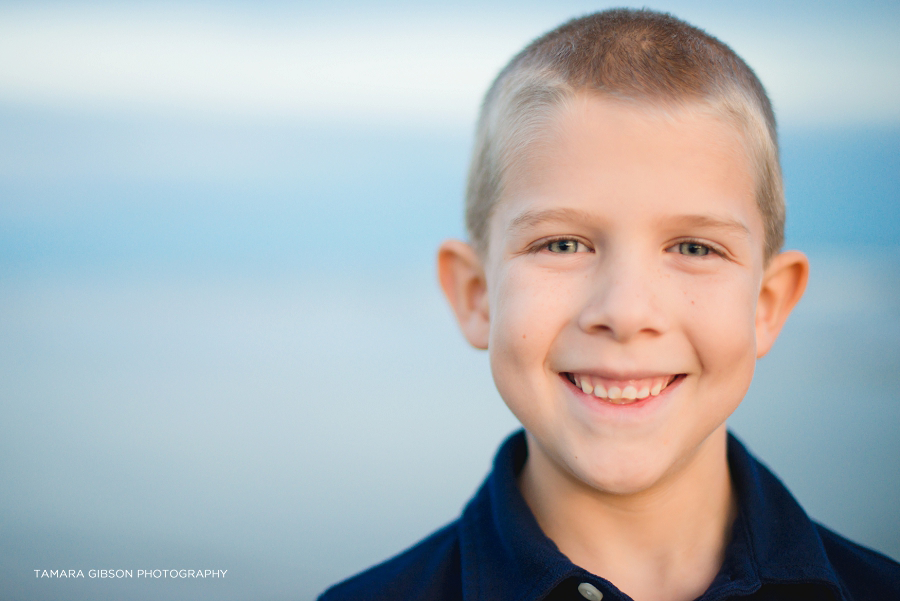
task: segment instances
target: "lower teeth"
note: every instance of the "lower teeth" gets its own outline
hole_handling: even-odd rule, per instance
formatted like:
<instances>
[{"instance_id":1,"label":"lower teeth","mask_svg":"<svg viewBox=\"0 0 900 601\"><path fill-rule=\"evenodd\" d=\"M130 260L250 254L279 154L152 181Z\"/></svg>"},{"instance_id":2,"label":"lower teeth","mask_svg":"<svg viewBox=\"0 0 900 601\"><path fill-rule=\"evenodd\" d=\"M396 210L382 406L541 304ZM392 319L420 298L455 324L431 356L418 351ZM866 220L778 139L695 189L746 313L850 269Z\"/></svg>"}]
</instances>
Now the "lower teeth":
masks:
<instances>
[{"instance_id":1,"label":"lower teeth","mask_svg":"<svg viewBox=\"0 0 900 601\"><path fill-rule=\"evenodd\" d=\"M611 399L607 398L609 399L605 399L614 404L628 404L643 399L629 399L625 398ZM648 398L650 397L646 397L644 398Z\"/></svg>"}]
</instances>

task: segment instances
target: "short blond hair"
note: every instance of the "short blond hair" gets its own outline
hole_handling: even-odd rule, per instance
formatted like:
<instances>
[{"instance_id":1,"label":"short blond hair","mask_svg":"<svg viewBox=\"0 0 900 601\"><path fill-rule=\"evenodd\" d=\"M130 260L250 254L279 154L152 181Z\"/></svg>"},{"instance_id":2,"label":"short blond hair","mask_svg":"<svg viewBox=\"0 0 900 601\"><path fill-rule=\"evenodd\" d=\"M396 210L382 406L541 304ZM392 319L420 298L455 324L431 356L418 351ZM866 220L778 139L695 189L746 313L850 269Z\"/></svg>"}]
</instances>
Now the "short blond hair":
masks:
<instances>
[{"instance_id":1,"label":"short blond hair","mask_svg":"<svg viewBox=\"0 0 900 601\"><path fill-rule=\"evenodd\" d=\"M735 124L743 134L756 175L756 197L765 228L764 256L767 261L782 249L784 234L785 206L774 114L766 92L755 74L734 51L714 37L670 15L647 10L614 9L571 20L531 43L502 70L486 94L477 127L466 193L466 225L470 241L480 253L487 253L489 221L503 190L504 176L523 149L551 123L557 110L580 92L590 92L617 99L642 102L665 108L700 105Z\"/></svg>"}]
</instances>

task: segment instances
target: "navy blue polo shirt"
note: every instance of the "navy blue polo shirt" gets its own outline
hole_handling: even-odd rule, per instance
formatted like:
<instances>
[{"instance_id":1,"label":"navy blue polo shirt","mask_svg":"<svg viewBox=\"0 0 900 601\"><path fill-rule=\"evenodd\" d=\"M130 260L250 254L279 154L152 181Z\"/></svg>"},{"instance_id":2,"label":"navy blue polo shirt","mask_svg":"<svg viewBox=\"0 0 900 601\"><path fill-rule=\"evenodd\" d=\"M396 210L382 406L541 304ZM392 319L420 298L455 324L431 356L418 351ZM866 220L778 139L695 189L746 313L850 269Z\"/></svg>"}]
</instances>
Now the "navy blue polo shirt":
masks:
<instances>
[{"instance_id":1,"label":"navy blue polo shirt","mask_svg":"<svg viewBox=\"0 0 900 601\"><path fill-rule=\"evenodd\" d=\"M542 532L518 489L516 478L528 457L524 434L521 430L506 440L497 454L492 472L462 513L461 517L401 554L327 590L319 601L524 601L554 600L624 601L630 598L601 576L592 574L571 563ZM744 448L738 440L729 434L728 461L738 500L739 512L720 572L700 600L707 601L736 598L755 601L796 600L888 601L900 599L900 563L851 542L811 520L779 480Z\"/></svg>"}]
</instances>

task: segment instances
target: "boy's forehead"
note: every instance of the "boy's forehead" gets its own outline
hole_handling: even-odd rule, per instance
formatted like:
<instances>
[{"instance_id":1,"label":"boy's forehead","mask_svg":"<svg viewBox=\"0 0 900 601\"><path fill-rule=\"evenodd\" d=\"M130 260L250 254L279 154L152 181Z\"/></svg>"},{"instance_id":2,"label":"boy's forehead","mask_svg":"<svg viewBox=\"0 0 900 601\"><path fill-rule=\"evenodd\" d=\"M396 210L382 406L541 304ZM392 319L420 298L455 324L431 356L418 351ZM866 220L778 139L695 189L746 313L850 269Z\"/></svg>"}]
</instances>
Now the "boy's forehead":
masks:
<instances>
[{"instance_id":1,"label":"boy's forehead","mask_svg":"<svg viewBox=\"0 0 900 601\"><path fill-rule=\"evenodd\" d=\"M749 158L750 146L747 134L736 118L722 110L718 105L700 100L644 99L622 99L587 91L577 93L567 102L562 103L550 115L546 125L530 140L516 140L519 151L526 164L530 159L545 160L549 158L541 151L551 147L554 154L562 148L579 155L585 151L577 142L593 144L604 141L612 151L610 157L624 156L618 149L641 143L646 151L645 137L665 137L669 143L688 145L700 138L705 144L714 143L732 154ZM519 162L514 155L512 163Z\"/></svg>"},{"instance_id":2,"label":"boy's forehead","mask_svg":"<svg viewBox=\"0 0 900 601\"><path fill-rule=\"evenodd\" d=\"M679 103L623 100L583 91L566 102L562 102L544 119L541 127L512 134L506 144L502 182L504 191L530 178L536 167L542 170L551 164L572 169L584 165L584 161L600 144L608 150L604 159L639 168L653 160L652 152L662 146L645 144L648 138L664 139L668 146L681 146L688 150L698 140L707 145L715 145L718 152L730 154L739 160L745 160L748 173L755 177L751 156L751 144L747 134L734 118L724 115L716 107L700 102ZM622 152L641 146L642 153Z\"/></svg>"},{"instance_id":3,"label":"boy's forehead","mask_svg":"<svg viewBox=\"0 0 900 601\"><path fill-rule=\"evenodd\" d=\"M501 228L510 232L545 221L583 221L598 217L591 209L606 204L586 202L592 194L596 199L630 203L641 216L677 219L745 234L762 227L762 218L755 199L755 170L742 129L701 103L672 106L614 100L591 94L580 94L556 113L540 135L519 145L518 155L511 158L494 215L503 215ZM656 195L670 202L651 202Z\"/></svg>"}]
</instances>

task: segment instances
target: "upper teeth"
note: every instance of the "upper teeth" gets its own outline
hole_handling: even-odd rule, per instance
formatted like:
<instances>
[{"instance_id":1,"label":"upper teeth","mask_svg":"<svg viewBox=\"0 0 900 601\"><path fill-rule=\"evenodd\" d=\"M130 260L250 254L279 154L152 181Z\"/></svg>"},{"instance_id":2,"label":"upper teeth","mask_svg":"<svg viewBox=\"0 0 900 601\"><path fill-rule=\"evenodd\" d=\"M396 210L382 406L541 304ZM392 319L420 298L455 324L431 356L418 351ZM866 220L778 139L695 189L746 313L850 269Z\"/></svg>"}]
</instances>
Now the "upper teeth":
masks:
<instances>
[{"instance_id":1,"label":"upper teeth","mask_svg":"<svg viewBox=\"0 0 900 601\"><path fill-rule=\"evenodd\" d=\"M625 404L632 401L658 395L663 390L674 380L674 376L660 376L656 377L621 381L605 380L599 377L582 374L571 374L576 385L582 389L584 393L593 395L599 398L607 399L617 404Z\"/></svg>"}]
</instances>

